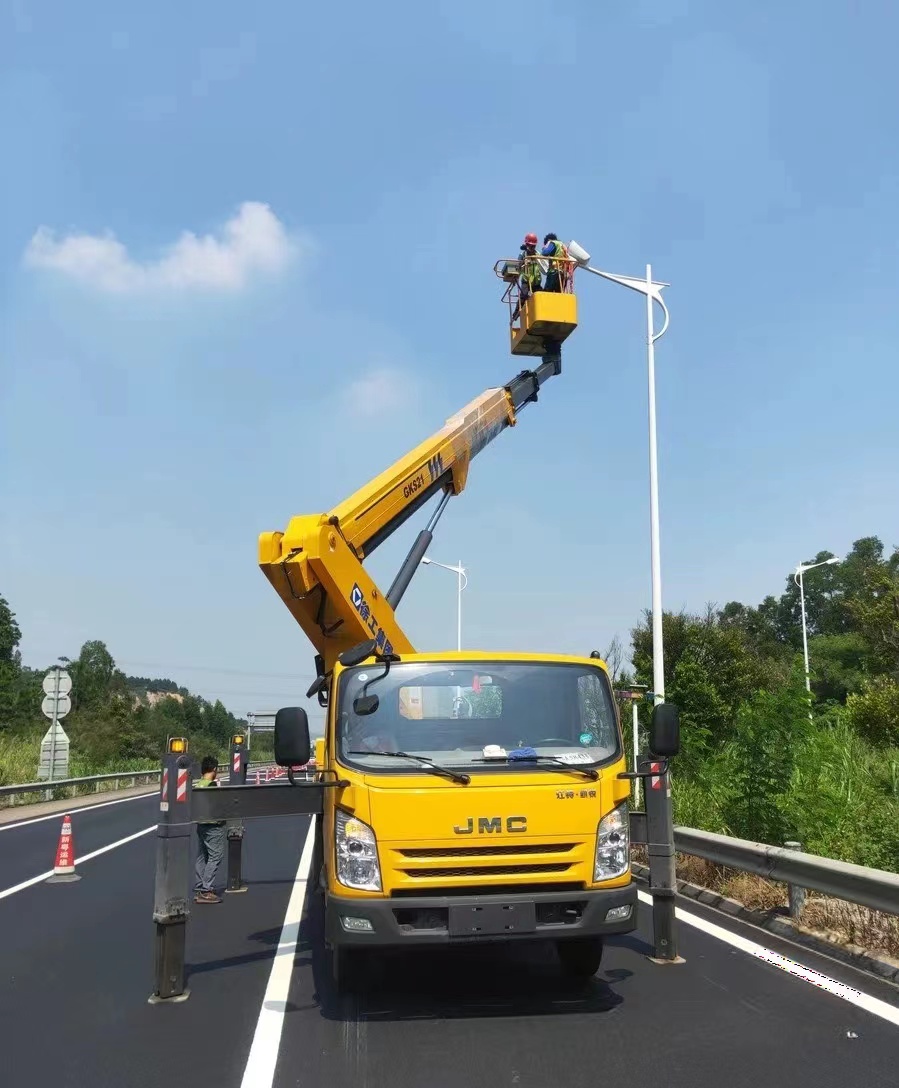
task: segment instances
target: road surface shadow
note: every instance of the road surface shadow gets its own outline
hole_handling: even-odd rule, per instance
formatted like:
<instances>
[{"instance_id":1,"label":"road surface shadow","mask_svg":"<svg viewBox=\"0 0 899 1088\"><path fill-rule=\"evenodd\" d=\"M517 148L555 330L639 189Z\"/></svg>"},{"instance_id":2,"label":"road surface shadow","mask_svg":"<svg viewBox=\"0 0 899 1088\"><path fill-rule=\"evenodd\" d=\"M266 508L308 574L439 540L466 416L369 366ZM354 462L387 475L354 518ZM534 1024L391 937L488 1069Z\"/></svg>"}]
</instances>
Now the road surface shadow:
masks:
<instances>
[{"instance_id":1,"label":"road surface shadow","mask_svg":"<svg viewBox=\"0 0 899 1088\"><path fill-rule=\"evenodd\" d=\"M626 982L632 972L625 970L601 971L590 981L572 981L563 975L554 948L550 944L524 942L512 945L464 946L404 951L376 951L367 957L357 993L341 995L334 992L328 954L324 946L322 920L314 897L300 931L301 943L310 950L315 996L323 1018L345 1022L464 1019L609 1013L625 1000L612 986Z\"/></svg>"},{"instance_id":2,"label":"road surface shadow","mask_svg":"<svg viewBox=\"0 0 899 1088\"><path fill-rule=\"evenodd\" d=\"M258 951L242 953L237 955L195 962L185 964L187 980L192 975L217 971L241 966L251 963L274 959L283 929L274 927L249 934L246 939L258 943L264 947ZM281 955L292 955L294 968L311 965L312 961L309 954L311 946L301 927L295 950L285 949L280 952Z\"/></svg>"}]
</instances>

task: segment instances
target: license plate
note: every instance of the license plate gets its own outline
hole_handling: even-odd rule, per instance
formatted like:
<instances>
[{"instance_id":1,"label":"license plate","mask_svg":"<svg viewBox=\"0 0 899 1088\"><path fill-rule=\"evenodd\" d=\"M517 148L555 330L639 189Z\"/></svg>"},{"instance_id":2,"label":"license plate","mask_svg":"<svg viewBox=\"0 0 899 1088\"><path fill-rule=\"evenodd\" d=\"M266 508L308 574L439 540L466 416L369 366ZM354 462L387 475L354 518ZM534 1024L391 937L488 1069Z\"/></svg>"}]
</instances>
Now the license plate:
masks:
<instances>
[{"instance_id":1,"label":"license plate","mask_svg":"<svg viewBox=\"0 0 899 1088\"><path fill-rule=\"evenodd\" d=\"M458 905L449 907L449 936L498 936L511 933L533 932L536 928L536 911L534 902L516 903L517 904L488 903L473 905Z\"/></svg>"}]
</instances>

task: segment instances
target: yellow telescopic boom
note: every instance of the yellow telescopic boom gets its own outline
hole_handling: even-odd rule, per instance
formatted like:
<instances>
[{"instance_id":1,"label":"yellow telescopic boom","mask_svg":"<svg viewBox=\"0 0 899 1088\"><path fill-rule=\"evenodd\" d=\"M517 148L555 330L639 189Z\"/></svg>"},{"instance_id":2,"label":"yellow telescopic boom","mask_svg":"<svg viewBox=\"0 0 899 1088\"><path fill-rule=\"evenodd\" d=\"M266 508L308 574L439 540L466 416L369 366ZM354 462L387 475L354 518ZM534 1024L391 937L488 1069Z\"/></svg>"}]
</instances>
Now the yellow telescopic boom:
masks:
<instances>
[{"instance_id":1,"label":"yellow telescopic boom","mask_svg":"<svg viewBox=\"0 0 899 1088\"><path fill-rule=\"evenodd\" d=\"M365 640L375 639L381 652L410 653L414 648L396 620L395 610L433 537L433 529L449 498L464 489L471 459L507 427L514 425L523 406L536 399L542 383L562 370L559 354L547 354L537 369L521 371L507 386L487 390L447 421L442 428L331 511L292 518L285 532L264 532L259 539L259 565L317 651L319 673L330 671L339 654ZM421 532L389 591L383 594L365 570L361 561L437 493L443 495L426 528Z\"/></svg>"}]
</instances>

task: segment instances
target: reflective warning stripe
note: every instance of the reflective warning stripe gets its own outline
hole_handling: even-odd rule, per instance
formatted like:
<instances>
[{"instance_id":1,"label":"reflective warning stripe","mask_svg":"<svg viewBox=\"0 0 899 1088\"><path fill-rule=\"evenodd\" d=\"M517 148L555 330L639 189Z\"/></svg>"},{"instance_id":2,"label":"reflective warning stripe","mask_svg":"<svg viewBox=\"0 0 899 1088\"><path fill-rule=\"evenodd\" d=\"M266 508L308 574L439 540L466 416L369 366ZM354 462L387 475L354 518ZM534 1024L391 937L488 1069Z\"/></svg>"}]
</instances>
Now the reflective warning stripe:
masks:
<instances>
[{"instance_id":1,"label":"reflective warning stripe","mask_svg":"<svg viewBox=\"0 0 899 1088\"><path fill-rule=\"evenodd\" d=\"M655 774L651 779L651 788L655 790L660 790L662 787L662 781L661 776L656 775L655 772L661 771L661 763L653 762L650 769Z\"/></svg>"},{"instance_id":2,"label":"reflective warning stripe","mask_svg":"<svg viewBox=\"0 0 899 1088\"><path fill-rule=\"evenodd\" d=\"M188 770L179 768L177 777L176 798L176 802L185 802L187 794Z\"/></svg>"},{"instance_id":3,"label":"reflective warning stripe","mask_svg":"<svg viewBox=\"0 0 899 1088\"><path fill-rule=\"evenodd\" d=\"M234 774L239 774L240 770L240 765L241 761L240 752L235 752L233 755L233 770Z\"/></svg>"},{"instance_id":4,"label":"reflective warning stripe","mask_svg":"<svg viewBox=\"0 0 899 1088\"><path fill-rule=\"evenodd\" d=\"M160 811L167 812L169 808L168 796L169 780L169 772L166 766L163 770L161 778L160 805Z\"/></svg>"}]
</instances>

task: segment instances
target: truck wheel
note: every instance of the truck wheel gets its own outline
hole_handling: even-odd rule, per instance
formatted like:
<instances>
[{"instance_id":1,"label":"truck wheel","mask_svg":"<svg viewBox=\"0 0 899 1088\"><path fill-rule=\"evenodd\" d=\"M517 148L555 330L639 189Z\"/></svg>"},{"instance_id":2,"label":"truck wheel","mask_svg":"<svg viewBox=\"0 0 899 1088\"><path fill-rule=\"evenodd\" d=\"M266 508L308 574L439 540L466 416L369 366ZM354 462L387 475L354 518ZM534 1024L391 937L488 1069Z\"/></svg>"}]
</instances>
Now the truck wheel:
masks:
<instances>
[{"instance_id":1,"label":"truck wheel","mask_svg":"<svg viewBox=\"0 0 899 1088\"><path fill-rule=\"evenodd\" d=\"M557 941L557 953L564 972L568 977L584 980L593 977L599 969L603 955L604 943L602 937L588 937Z\"/></svg>"},{"instance_id":2,"label":"truck wheel","mask_svg":"<svg viewBox=\"0 0 899 1088\"><path fill-rule=\"evenodd\" d=\"M339 994L351 993L357 991L361 985L363 969L364 965L362 961L363 953L356 949L333 947L331 951L331 972L335 990Z\"/></svg>"}]
</instances>

